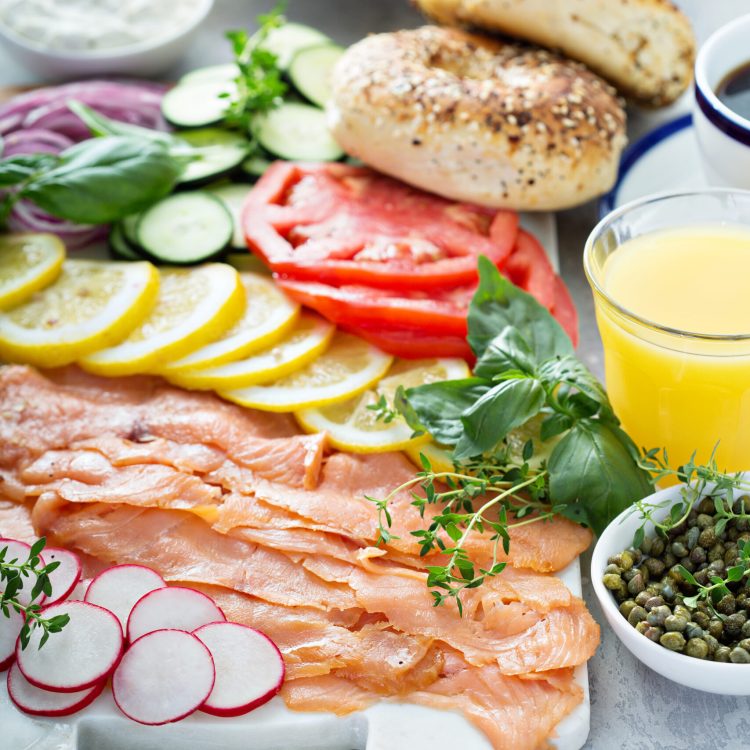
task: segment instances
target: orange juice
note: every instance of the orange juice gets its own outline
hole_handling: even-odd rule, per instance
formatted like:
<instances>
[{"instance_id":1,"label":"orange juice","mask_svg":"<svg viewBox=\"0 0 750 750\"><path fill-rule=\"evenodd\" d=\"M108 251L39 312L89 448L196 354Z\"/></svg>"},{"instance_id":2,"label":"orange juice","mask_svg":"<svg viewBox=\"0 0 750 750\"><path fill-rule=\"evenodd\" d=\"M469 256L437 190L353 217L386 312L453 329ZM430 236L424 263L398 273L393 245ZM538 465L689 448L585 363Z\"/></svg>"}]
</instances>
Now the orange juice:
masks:
<instances>
[{"instance_id":1,"label":"orange juice","mask_svg":"<svg viewBox=\"0 0 750 750\"><path fill-rule=\"evenodd\" d=\"M623 425L639 447L666 447L673 468L685 461L697 450L697 460L705 462L716 444L718 465L731 471L750 469L750 226L708 225L657 231L626 240L609 254L602 265L598 284L603 293L596 296L597 321L604 345L606 384L613 405Z\"/></svg>"}]
</instances>

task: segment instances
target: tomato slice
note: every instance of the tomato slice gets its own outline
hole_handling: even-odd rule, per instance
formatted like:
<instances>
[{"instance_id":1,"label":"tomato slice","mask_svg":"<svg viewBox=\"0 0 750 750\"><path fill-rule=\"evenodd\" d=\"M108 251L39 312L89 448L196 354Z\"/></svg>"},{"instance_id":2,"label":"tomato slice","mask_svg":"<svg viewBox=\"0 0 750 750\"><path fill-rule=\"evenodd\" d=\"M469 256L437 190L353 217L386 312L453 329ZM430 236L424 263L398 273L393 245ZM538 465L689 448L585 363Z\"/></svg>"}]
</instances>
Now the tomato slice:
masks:
<instances>
[{"instance_id":1,"label":"tomato slice","mask_svg":"<svg viewBox=\"0 0 750 750\"><path fill-rule=\"evenodd\" d=\"M515 247L502 270L503 274L518 286L534 296L538 302L548 309L552 309L555 299L556 275L546 252L543 247L533 235L520 229Z\"/></svg>"},{"instance_id":2,"label":"tomato slice","mask_svg":"<svg viewBox=\"0 0 750 750\"><path fill-rule=\"evenodd\" d=\"M578 323L578 314L568 289L562 279L558 276L555 277L554 298L551 313L555 317L571 339L574 347L577 347L579 338Z\"/></svg>"},{"instance_id":3,"label":"tomato slice","mask_svg":"<svg viewBox=\"0 0 750 750\"><path fill-rule=\"evenodd\" d=\"M465 359L471 362L475 359L473 353L464 336L446 335L402 327L393 327L375 324L369 325L358 325L350 323L343 323L342 328L361 337L386 352L402 358L411 359L442 357L456 357Z\"/></svg>"},{"instance_id":4,"label":"tomato slice","mask_svg":"<svg viewBox=\"0 0 750 750\"><path fill-rule=\"evenodd\" d=\"M243 208L242 222L247 244L274 272L284 277L337 285L365 285L390 289L427 290L460 286L476 281L477 256L483 254L501 267L515 247L518 231L518 216L515 212L453 202L406 185L367 168L328 163L314 164L277 162L269 168L250 193Z\"/></svg>"}]
</instances>

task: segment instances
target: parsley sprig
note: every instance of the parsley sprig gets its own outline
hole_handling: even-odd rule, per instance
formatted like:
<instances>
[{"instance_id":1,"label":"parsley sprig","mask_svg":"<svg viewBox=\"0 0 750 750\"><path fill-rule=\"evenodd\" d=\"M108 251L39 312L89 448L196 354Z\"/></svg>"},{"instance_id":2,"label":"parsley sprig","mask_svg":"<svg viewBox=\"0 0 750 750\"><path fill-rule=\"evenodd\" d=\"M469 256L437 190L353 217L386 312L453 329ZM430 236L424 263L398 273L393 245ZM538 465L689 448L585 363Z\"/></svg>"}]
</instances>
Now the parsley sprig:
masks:
<instances>
[{"instance_id":1,"label":"parsley sprig","mask_svg":"<svg viewBox=\"0 0 750 750\"><path fill-rule=\"evenodd\" d=\"M17 558L8 558L8 546L0 548L0 586L4 589L0 595L0 609L5 617L10 617L11 611L23 614L25 619L19 636L23 649L27 648L33 628L41 628L43 632L38 648L43 647L52 633L60 632L69 621L69 616L65 614L47 618L41 615L41 606L36 600L42 595L51 596L52 590L49 575L61 564L57 561L42 565L40 555L46 544L46 540L43 536L32 545L26 560L22 561ZM27 588L33 578L33 582L29 597L29 604L23 606L18 597L19 593Z\"/></svg>"},{"instance_id":2,"label":"parsley sprig","mask_svg":"<svg viewBox=\"0 0 750 750\"><path fill-rule=\"evenodd\" d=\"M225 116L226 123L247 133L253 134L253 122L256 116L277 107L288 88L282 77L282 72L278 65L277 54L263 46L272 30L282 26L286 21L284 15L285 3L281 3L268 13L258 16L259 29L251 35L244 29L227 31L226 36L230 40L239 72L235 79L236 91L232 94L225 94L230 101Z\"/></svg>"},{"instance_id":3,"label":"parsley sprig","mask_svg":"<svg viewBox=\"0 0 750 750\"><path fill-rule=\"evenodd\" d=\"M507 281L487 258L479 258L479 286L468 311L468 341L478 359L472 377L398 390L392 406L382 398L372 408L380 419L392 421L397 413L418 435L426 432L451 452L455 471L435 473L423 457L423 472L382 499L368 498L378 506L379 542L387 544L393 539L389 503L399 491L411 490L414 505L422 510L428 504L437 504L442 509L430 519L429 527L409 532L419 539L422 556L437 550L447 556L445 564L428 567L428 583L437 606L452 597L461 609L460 594L502 571L504 563L498 561L500 545L507 556L510 542L509 530L522 525L546 521L558 514L588 525L599 532L628 505L654 491L649 472L640 465L638 449L620 427L602 386L575 355L569 338L547 310L532 297ZM494 554L490 565L477 568L465 548L470 533L490 531ZM514 431L533 422L539 423L538 438L525 442L520 459L509 441Z\"/></svg>"}]
</instances>

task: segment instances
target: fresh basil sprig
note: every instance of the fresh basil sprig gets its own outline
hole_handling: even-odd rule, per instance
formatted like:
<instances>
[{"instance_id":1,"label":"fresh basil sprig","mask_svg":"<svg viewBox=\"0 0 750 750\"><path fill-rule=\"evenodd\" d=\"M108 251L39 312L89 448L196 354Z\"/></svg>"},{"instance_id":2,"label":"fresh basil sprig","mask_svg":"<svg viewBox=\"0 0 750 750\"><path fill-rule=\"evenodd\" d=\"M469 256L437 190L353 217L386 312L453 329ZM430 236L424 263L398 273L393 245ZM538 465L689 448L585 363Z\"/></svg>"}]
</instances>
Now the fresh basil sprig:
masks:
<instances>
[{"instance_id":1,"label":"fresh basil sprig","mask_svg":"<svg viewBox=\"0 0 750 750\"><path fill-rule=\"evenodd\" d=\"M183 171L184 161L170 153L166 144L136 136L121 135L97 138L74 145L57 156L45 154L0 158L0 186L7 189L0 205L0 218L6 217L14 204L21 199L28 200L51 215L80 224L106 224L143 210L171 192Z\"/></svg>"},{"instance_id":2,"label":"fresh basil sprig","mask_svg":"<svg viewBox=\"0 0 750 750\"><path fill-rule=\"evenodd\" d=\"M468 340L477 357L473 378L422 385L401 392L395 404L413 430L428 431L435 440L451 448L456 464L480 463L484 466L495 464L498 472L506 471L507 449L503 442L511 431L539 415L541 422L541 443L558 437L546 466L549 503L565 507L561 513L594 529L598 534L622 510L654 490L649 474L640 467L637 448L621 428L602 385L575 355L569 338L549 312L532 297L505 279L487 258L479 258L479 285L468 312Z\"/></svg>"}]
</instances>

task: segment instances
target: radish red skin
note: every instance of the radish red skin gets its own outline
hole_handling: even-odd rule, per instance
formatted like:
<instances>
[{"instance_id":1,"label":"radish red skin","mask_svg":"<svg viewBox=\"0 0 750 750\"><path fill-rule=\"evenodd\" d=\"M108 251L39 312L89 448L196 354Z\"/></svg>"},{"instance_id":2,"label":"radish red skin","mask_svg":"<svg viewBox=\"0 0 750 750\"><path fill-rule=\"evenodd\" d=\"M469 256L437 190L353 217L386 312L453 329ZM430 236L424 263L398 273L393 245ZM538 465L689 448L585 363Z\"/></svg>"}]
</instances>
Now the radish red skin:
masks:
<instances>
[{"instance_id":1,"label":"radish red skin","mask_svg":"<svg viewBox=\"0 0 750 750\"><path fill-rule=\"evenodd\" d=\"M198 710L208 697L213 689L215 682L215 671L209 687L202 699L189 709L180 714L162 721L146 721L133 715L126 710L118 698L117 679L117 669L113 677L113 698L120 711L127 717L136 722L149 726L159 726L179 721L194 713ZM158 634L169 633L179 633L181 637L186 636L195 640L205 651L212 665L213 659L207 647L193 634L183 630L169 629L163 629L146 633L132 643L125 654L124 658L141 642ZM123 658L117 668L126 664Z\"/></svg>"},{"instance_id":2,"label":"radish red skin","mask_svg":"<svg viewBox=\"0 0 750 750\"><path fill-rule=\"evenodd\" d=\"M276 685L262 695L248 702L232 707L220 708L209 704L210 696L200 708L201 712L214 716L228 718L243 715L267 703L275 697L280 691L285 679L286 669L282 654L274 641L262 631L237 623L227 622L225 623L212 623L196 629L193 634L200 638L202 631L215 625L233 626L249 630L263 638L273 649L277 654L280 666L280 674ZM215 661L215 666L217 670L217 680L218 678L218 666Z\"/></svg>"},{"instance_id":3,"label":"radish red skin","mask_svg":"<svg viewBox=\"0 0 750 750\"><path fill-rule=\"evenodd\" d=\"M51 685L30 674L28 664L24 670L24 660L23 655L31 649L36 650L36 644L32 641L24 651L19 638L16 648L15 656L20 670L27 681L36 687L51 692L67 693L78 692L90 688L107 679L117 667L122 657L124 642L119 621L109 610L89 603L77 601L67 601L45 607L40 612L41 616L50 615L48 610L80 605L93 608L103 613L116 624L119 638L116 654L113 654L104 671L98 674L93 678L77 684L63 685ZM60 637L59 633L51 635L46 648L54 637ZM70 627L72 623L68 623L65 627ZM111 634L114 636L114 629Z\"/></svg>"},{"instance_id":4,"label":"radish red skin","mask_svg":"<svg viewBox=\"0 0 750 750\"><path fill-rule=\"evenodd\" d=\"M20 710L29 715L51 718L62 717L71 715L85 708L98 698L104 689L107 683L106 679L102 680L90 690L88 694L84 696L77 702L65 708L57 710L43 710L35 709L23 704L17 699L13 685L15 679L25 679L18 665L8 672L7 681L7 687L10 699L16 706ZM65 695L61 693L58 695Z\"/></svg>"}]
</instances>

